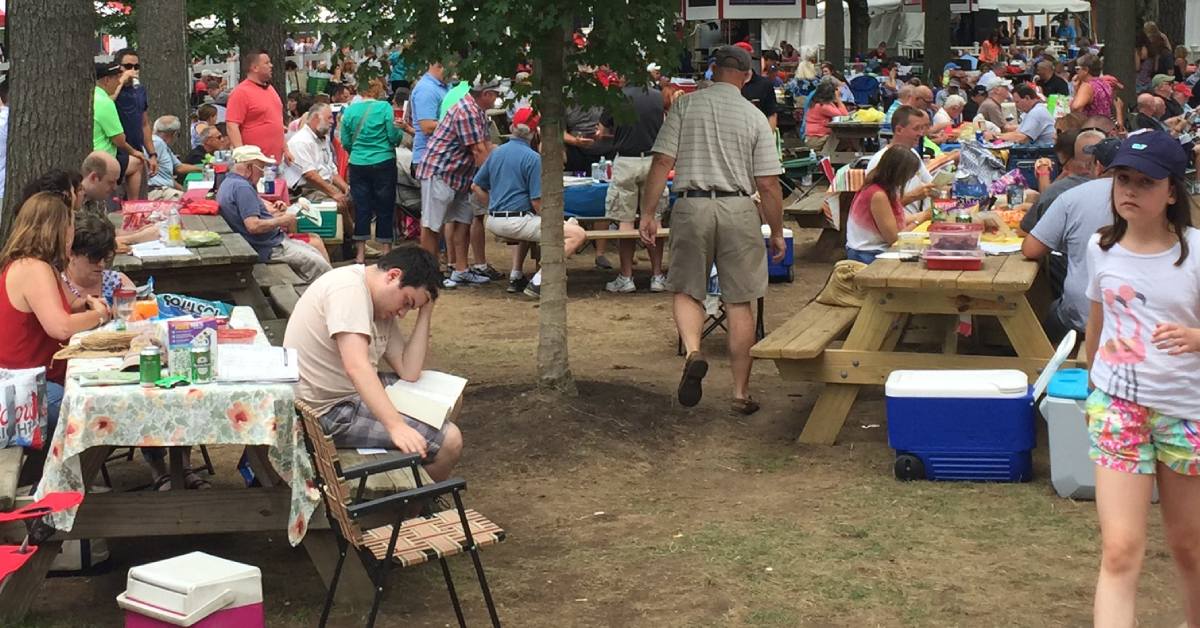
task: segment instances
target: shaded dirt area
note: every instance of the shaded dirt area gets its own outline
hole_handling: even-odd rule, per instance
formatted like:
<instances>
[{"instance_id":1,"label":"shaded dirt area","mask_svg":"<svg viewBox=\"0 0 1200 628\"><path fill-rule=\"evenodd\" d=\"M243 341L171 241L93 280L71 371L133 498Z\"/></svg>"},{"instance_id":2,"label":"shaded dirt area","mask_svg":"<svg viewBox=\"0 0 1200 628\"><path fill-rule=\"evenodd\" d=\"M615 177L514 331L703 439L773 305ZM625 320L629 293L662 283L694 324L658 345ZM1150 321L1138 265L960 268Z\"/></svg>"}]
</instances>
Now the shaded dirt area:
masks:
<instances>
[{"instance_id":1,"label":"shaded dirt area","mask_svg":"<svg viewBox=\"0 0 1200 628\"><path fill-rule=\"evenodd\" d=\"M461 425L468 447L458 473L468 481L467 503L507 528L508 541L485 551L483 558L503 620L510 626L1081 626L1089 624L1098 540L1093 503L1059 499L1049 486L1044 434L1039 438L1036 481L1019 485L898 483L892 477L881 390L861 395L836 447L799 446L794 443L819 387L782 383L772 363L757 363L751 389L764 408L752 418L731 415L723 332L717 331L704 344L713 361L703 403L691 410L672 401L680 367L668 297L646 293L613 296L602 291L611 274L591 268L591 255L572 261L570 314L571 360L580 395L566 400L534 390L537 304L493 286L447 293L436 307L433 366L470 377ZM196 548L262 567L270 626L315 626L322 586L304 551L290 548L282 531L276 534L115 541L108 573L49 580L38 596L28 626L114 626L121 622L113 597L123 589L126 568ZM442 627L455 623L436 566L428 566L395 574L379 626ZM1143 626L1176 626L1182 618L1156 506L1140 600ZM767 330L779 326L817 292L830 266L800 262L796 284L772 284L767 301ZM470 625L485 625L486 615L467 560L454 560L454 571ZM144 483L146 471L135 462L113 467L118 485ZM219 483L234 483L234 451L217 451ZM354 614L338 614L331 625L362 625ZM507 260L504 249L493 247L493 261Z\"/></svg>"}]
</instances>

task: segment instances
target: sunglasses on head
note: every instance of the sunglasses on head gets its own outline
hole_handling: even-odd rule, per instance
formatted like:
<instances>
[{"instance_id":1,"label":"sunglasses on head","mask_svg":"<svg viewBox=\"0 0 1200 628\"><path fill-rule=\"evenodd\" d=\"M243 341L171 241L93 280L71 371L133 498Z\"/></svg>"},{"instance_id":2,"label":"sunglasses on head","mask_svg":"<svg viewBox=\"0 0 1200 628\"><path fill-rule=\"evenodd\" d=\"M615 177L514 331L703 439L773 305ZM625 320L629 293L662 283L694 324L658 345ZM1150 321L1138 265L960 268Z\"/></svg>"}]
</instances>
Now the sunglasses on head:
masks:
<instances>
[{"instance_id":1,"label":"sunglasses on head","mask_svg":"<svg viewBox=\"0 0 1200 628\"><path fill-rule=\"evenodd\" d=\"M122 63L121 67L127 70L140 70L140 63Z\"/></svg>"},{"instance_id":2,"label":"sunglasses on head","mask_svg":"<svg viewBox=\"0 0 1200 628\"><path fill-rule=\"evenodd\" d=\"M1108 131L1104 129L1096 127L1085 127L1080 130L1081 133L1091 131L1095 131L1107 135Z\"/></svg>"}]
</instances>

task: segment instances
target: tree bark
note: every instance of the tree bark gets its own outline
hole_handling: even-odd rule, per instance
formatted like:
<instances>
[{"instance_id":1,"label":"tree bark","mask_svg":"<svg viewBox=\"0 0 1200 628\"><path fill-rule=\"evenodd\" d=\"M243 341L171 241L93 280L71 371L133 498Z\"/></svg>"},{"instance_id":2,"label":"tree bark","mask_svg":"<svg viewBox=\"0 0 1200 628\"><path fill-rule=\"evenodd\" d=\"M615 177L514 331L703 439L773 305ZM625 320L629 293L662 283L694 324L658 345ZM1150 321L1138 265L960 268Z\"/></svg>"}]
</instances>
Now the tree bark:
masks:
<instances>
[{"instance_id":1,"label":"tree bark","mask_svg":"<svg viewBox=\"0 0 1200 628\"><path fill-rule=\"evenodd\" d=\"M560 25L551 29L540 46L539 65L534 74L540 83L541 103L542 172L541 223L540 239L542 280L539 311L539 337L537 361L539 386L570 394L577 394L568 359L566 270L563 246L564 238L563 172L564 150L562 140L564 106L563 102L565 33Z\"/></svg>"},{"instance_id":2,"label":"tree bark","mask_svg":"<svg viewBox=\"0 0 1200 628\"><path fill-rule=\"evenodd\" d=\"M1128 107L1134 103L1134 92L1136 77L1135 54L1135 28L1118 28L1113 25L1121 24L1136 25L1136 5L1128 0L1098 0L1097 4L1098 10L1097 23L1106 23L1104 65L1105 73L1115 76L1125 87L1117 93Z\"/></svg>"},{"instance_id":3,"label":"tree bark","mask_svg":"<svg viewBox=\"0 0 1200 628\"><path fill-rule=\"evenodd\" d=\"M10 105L7 155L16 157L8 159L3 214L0 218L0 242L7 237L22 187L51 168L79 171L83 158L92 150L92 119L94 86L95 14L92 3L75 0L25 0L8 3L7 28L11 42L9 80Z\"/></svg>"},{"instance_id":4,"label":"tree bark","mask_svg":"<svg viewBox=\"0 0 1200 628\"><path fill-rule=\"evenodd\" d=\"M286 84L284 40L287 36L287 30L280 13L282 9L277 2L247 3L245 10L239 14L238 37L241 78L245 77L247 55L253 50L266 49L273 63L272 83L280 95L281 100L286 102Z\"/></svg>"},{"instance_id":5,"label":"tree bark","mask_svg":"<svg viewBox=\"0 0 1200 628\"><path fill-rule=\"evenodd\" d=\"M1168 38L1173 46L1185 45L1185 12L1187 8L1187 0L1158 0L1158 16L1157 25ZM1200 6L1194 4L1193 10L1200 10Z\"/></svg>"},{"instance_id":6,"label":"tree bark","mask_svg":"<svg viewBox=\"0 0 1200 628\"><path fill-rule=\"evenodd\" d=\"M187 50L187 9L185 0L155 0L138 2L134 7L140 49L141 77L150 95L149 112L151 122L164 115L174 115L181 121L181 129L172 148L178 156L186 154L190 147L189 120L190 105L189 99L192 89Z\"/></svg>"},{"instance_id":7,"label":"tree bark","mask_svg":"<svg viewBox=\"0 0 1200 628\"><path fill-rule=\"evenodd\" d=\"M951 19L950 0L925 0L925 21L924 66L927 80L930 85L941 85L942 69L950 59Z\"/></svg>"},{"instance_id":8,"label":"tree bark","mask_svg":"<svg viewBox=\"0 0 1200 628\"><path fill-rule=\"evenodd\" d=\"M869 35L870 17L869 13L868 0L847 0L850 23L850 44L851 58L864 54L874 46L868 41Z\"/></svg>"},{"instance_id":9,"label":"tree bark","mask_svg":"<svg viewBox=\"0 0 1200 628\"><path fill-rule=\"evenodd\" d=\"M842 0L827 0L825 17L826 39L826 60L839 70L844 67L846 62L845 53L845 18Z\"/></svg>"}]
</instances>

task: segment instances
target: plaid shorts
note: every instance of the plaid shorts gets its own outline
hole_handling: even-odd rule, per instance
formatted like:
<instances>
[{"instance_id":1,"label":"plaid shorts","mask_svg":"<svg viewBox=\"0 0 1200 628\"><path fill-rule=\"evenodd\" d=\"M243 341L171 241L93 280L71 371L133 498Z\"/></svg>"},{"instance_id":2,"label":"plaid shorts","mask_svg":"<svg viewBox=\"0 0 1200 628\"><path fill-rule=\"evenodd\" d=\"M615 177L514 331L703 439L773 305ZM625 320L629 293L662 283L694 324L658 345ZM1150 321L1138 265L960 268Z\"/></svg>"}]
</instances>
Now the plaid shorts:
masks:
<instances>
[{"instance_id":1,"label":"plaid shorts","mask_svg":"<svg viewBox=\"0 0 1200 628\"><path fill-rule=\"evenodd\" d=\"M331 408L320 420L324 431L332 437L337 448L373 448L396 449L386 428L372 413L359 396L355 395ZM407 425L415 430L426 440L427 446L426 462L433 460L442 445L449 421L445 422L441 430L402 414ZM378 373L379 379L385 387L399 380L398 375L390 373Z\"/></svg>"}]
</instances>

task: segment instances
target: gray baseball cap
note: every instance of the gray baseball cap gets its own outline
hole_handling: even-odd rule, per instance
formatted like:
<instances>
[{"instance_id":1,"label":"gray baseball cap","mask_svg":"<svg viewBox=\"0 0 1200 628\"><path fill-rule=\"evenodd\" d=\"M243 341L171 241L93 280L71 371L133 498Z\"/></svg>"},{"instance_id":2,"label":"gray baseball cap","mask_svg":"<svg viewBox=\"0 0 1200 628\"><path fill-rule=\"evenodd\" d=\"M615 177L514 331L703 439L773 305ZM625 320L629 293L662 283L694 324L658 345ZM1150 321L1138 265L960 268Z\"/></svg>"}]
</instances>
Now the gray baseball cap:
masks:
<instances>
[{"instance_id":1,"label":"gray baseball cap","mask_svg":"<svg viewBox=\"0 0 1200 628\"><path fill-rule=\"evenodd\" d=\"M716 50L714 57L717 66L745 71L749 71L752 66L752 59L749 53L741 47L733 46L722 46Z\"/></svg>"}]
</instances>

